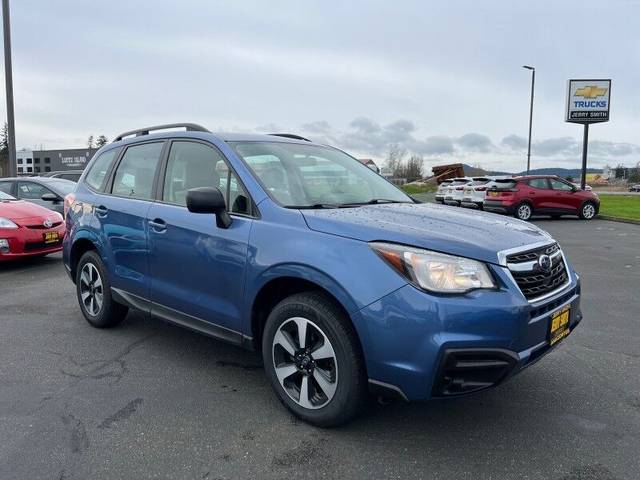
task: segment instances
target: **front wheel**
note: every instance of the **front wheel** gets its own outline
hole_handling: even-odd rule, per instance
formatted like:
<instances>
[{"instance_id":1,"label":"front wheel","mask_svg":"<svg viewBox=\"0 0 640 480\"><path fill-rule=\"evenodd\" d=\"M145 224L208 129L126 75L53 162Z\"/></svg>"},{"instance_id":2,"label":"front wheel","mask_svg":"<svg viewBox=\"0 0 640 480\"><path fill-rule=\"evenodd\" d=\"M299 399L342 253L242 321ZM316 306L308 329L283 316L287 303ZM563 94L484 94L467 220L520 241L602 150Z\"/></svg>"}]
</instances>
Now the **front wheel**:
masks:
<instances>
[{"instance_id":1,"label":"front wheel","mask_svg":"<svg viewBox=\"0 0 640 480\"><path fill-rule=\"evenodd\" d=\"M532 213L532 208L530 204L526 203L521 203L516 209L515 214L516 218L521 219L519 220L528 221L531 217Z\"/></svg>"},{"instance_id":2,"label":"front wheel","mask_svg":"<svg viewBox=\"0 0 640 480\"><path fill-rule=\"evenodd\" d=\"M317 291L293 295L280 302L269 315L264 330L262 348L265 370L275 392L283 404L298 417L311 424L324 427L335 426L346 422L359 413L367 397L367 382L364 364L357 336L349 320L331 299Z\"/></svg>"},{"instance_id":3,"label":"front wheel","mask_svg":"<svg viewBox=\"0 0 640 480\"><path fill-rule=\"evenodd\" d=\"M584 220L590 220L595 217L596 213L596 208L594 204L590 202L585 202L582 206L579 213L579 217Z\"/></svg>"}]
</instances>

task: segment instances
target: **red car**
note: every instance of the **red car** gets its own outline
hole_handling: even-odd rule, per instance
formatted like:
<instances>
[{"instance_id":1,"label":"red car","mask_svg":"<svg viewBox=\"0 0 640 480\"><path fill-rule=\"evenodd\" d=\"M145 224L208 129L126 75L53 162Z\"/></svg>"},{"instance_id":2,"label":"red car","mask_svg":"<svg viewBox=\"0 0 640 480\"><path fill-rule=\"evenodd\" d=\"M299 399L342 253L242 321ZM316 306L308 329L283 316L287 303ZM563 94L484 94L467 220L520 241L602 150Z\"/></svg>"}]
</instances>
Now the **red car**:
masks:
<instances>
[{"instance_id":1,"label":"red car","mask_svg":"<svg viewBox=\"0 0 640 480\"><path fill-rule=\"evenodd\" d=\"M506 179L495 180L489 187L486 193L484 204L484 211L510 214L522 220L529 220L532 215L549 215L555 218L565 215L578 215L581 219L590 220L598 214L600 203L598 196L591 191L580 190L567 181L555 176L523 176Z\"/></svg>"},{"instance_id":2,"label":"red car","mask_svg":"<svg viewBox=\"0 0 640 480\"><path fill-rule=\"evenodd\" d=\"M58 213L33 203L19 200L10 195L0 191L0 262L15 259L32 256L42 256L62 250L62 241L65 235L66 229L62 216Z\"/></svg>"}]
</instances>

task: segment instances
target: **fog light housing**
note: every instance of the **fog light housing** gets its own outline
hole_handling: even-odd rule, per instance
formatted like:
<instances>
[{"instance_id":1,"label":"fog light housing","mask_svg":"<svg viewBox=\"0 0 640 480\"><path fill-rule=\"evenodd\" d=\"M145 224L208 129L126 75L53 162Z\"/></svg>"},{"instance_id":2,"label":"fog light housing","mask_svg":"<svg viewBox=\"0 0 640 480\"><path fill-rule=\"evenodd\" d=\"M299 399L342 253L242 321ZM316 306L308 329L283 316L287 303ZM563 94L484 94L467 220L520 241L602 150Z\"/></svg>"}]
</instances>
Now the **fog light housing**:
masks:
<instances>
[{"instance_id":1,"label":"fog light housing","mask_svg":"<svg viewBox=\"0 0 640 480\"><path fill-rule=\"evenodd\" d=\"M10 250L8 240L6 239L0 239L0 253L9 253Z\"/></svg>"}]
</instances>

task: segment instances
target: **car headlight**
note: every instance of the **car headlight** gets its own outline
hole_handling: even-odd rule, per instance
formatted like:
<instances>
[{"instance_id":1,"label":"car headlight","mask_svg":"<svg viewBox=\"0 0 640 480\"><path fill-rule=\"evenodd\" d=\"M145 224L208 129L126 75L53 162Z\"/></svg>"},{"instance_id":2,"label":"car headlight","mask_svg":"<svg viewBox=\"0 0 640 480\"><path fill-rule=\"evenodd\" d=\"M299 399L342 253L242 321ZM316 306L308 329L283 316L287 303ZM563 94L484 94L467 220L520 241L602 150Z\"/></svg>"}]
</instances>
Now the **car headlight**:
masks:
<instances>
[{"instance_id":1,"label":"car headlight","mask_svg":"<svg viewBox=\"0 0 640 480\"><path fill-rule=\"evenodd\" d=\"M494 289L496 285L485 263L469 259L401 245L378 242L373 242L369 244L376 253L392 267L416 286L428 291L442 293L462 293L477 289Z\"/></svg>"},{"instance_id":2,"label":"car headlight","mask_svg":"<svg viewBox=\"0 0 640 480\"><path fill-rule=\"evenodd\" d=\"M3 217L0 217L0 228L9 228L14 229L19 227L15 224L15 223L8 219Z\"/></svg>"}]
</instances>

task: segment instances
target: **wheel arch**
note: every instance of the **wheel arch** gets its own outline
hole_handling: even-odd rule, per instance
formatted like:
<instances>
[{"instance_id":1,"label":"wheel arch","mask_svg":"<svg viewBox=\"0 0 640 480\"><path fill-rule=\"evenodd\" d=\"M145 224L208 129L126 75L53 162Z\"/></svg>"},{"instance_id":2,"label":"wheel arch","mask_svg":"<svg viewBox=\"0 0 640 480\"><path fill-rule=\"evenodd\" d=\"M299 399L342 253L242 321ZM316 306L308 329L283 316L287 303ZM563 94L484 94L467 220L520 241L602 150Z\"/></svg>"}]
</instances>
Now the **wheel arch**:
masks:
<instances>
[{"instance_id":1,"label":"wheel arch","mask_svg":"<svg viewBox=\"0 0 640 480\"><path fill-rule=\"evenodd\" d=\"M291 295L308 291L316 291L325 294L342 312L350 322L357 334L360 347L362 346L361 332L354 321L354 313L358 311L356 304L349 294L334 280L327 275L317 270L307 267L296 265L280 265L272 269L261 276L261 281L255 290L255 294L251 295L250 308L248 315L250 319L250 329L252 337L252 347L257 350L261 350L262 334L267 317L275 305L285 298Z\"/></svg>"},{"instance_id":2,"label":"wheel arch","mask_svg":"<svg viewBox=\"0 0 640 480\"><path fill-rule=\"evenodd\" d=\"M85 231L80 231L77 235L73 242L69 251L69 269L72 280L75 284L76 270L77 266L80 259L84 253L90 250L100 253L98 246L99 243L96 237L89 232Z\"/></svg>"}]
</instances>

